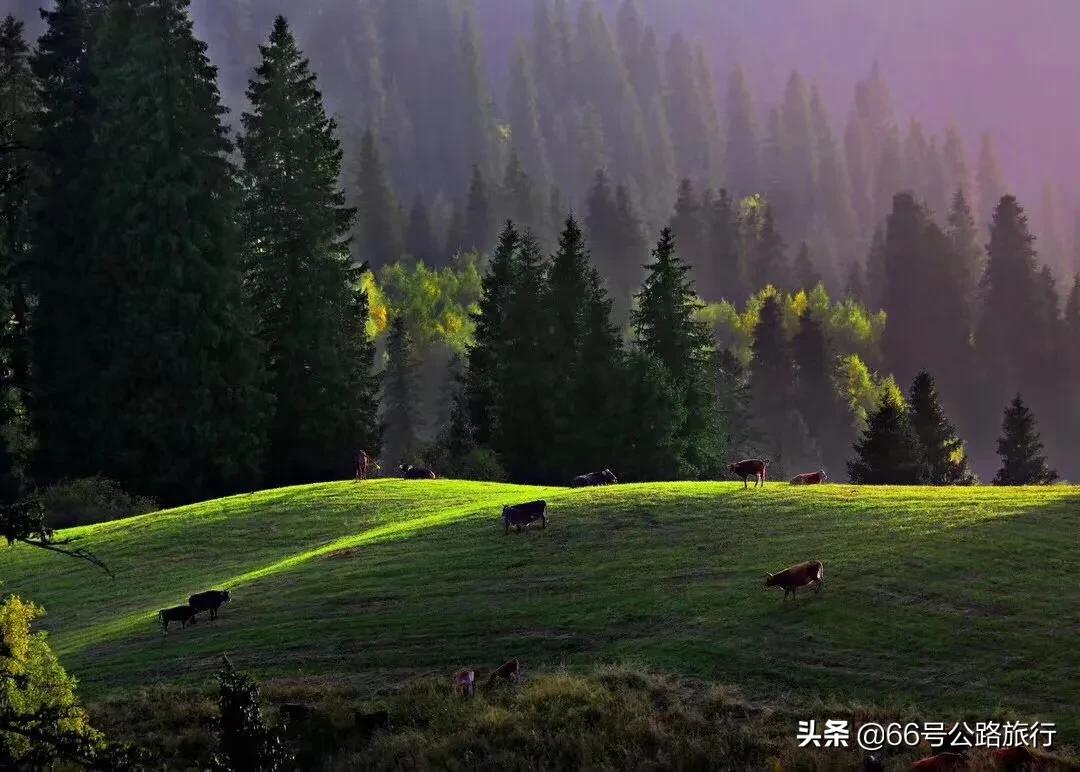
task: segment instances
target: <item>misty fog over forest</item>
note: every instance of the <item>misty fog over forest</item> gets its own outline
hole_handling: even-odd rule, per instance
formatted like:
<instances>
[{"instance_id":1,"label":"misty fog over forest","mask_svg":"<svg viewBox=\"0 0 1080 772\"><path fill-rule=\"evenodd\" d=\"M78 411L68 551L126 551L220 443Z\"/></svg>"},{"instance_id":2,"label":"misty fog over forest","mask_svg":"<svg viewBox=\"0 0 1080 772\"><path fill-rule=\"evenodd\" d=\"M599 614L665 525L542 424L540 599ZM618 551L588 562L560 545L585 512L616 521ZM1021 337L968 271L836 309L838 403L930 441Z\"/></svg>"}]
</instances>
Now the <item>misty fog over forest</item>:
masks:
<instances>
[{"instance_id":1,"label":"misty fog over forest","mask_svg":"<svg viewBox=\"0 0 1080 772\"><path fill-rule=\"evenodd\" d=\"M351 265L371 268L360 280L376 359L370 366L385 376L361 436L378 437L395 461L438 453L438 442L462 431L513 479L560 480L575 464L604 465L601 447L568 454L557 468L539 470L529 454L514 459L506 410L479 392L477 363L514 337L491 305L502 254L537 257L529 291L555 305L553 282L560 261L587 249L587 268L574 264L581 283L595 267L599 283L590 306L579 292L573 316L589 311L619 333L593 331L614 350L608 377L631 351L662 359L676 402L693 399L680 382L685 363L643 347L645 266L665 226L693 285L682 299L668 298L712 334L700 340L690 325L682 354L711 365L693 377L720 378L713 415L693 415L677 405L664 421L697 425L716 440L697 449L685 430L668 477L703 477L722 472L721 457L752 452L784 459L777 471L822 465L837 469L882 403L899 400L921 371L929 371L960 437L946 454L971 456L971 467L986 481L994 474L1003 410L1019 392L1041 422L1049 455L1066 476L1080 471L1070 427L1080 428L1080 403L1062 398L1080 373L1080 192L1073 171L1080 156L1080 126L1070 91L1077 84L1080 56L1068 33L1080 23L1080 8L1070 2L861 2L856 0L191 0L194 40L205 43L226 112L236 183L250 198L258 192L260 154L284 151L252 144L272 27L300 73L309 61L321 101L309 95L303 109L334 118L333 138L320 172L333 170L343 204L352 209L328 210L321 249L342 250L347 236ZM246 237L244 288L260 287L258 206L246 199L247 215L229 219ZM562 351L535 350L536 362L566 356L571 390L583 329L571 330ZM2 0L5 8L26 20L31 43L45 29L34 0ZM139 29L119 23L100 50L122 62ZM103 34L128 5L84 0L101 17ZM470 402L468 423L455 427L455 404ZM653 360L645 361L641 386L651 390ZM312 152L323 140L301 143L296 152ZM502 439L486 424L500 414ZM946 477L967 477L967 460Z\"/></svg>"}]
</instances>

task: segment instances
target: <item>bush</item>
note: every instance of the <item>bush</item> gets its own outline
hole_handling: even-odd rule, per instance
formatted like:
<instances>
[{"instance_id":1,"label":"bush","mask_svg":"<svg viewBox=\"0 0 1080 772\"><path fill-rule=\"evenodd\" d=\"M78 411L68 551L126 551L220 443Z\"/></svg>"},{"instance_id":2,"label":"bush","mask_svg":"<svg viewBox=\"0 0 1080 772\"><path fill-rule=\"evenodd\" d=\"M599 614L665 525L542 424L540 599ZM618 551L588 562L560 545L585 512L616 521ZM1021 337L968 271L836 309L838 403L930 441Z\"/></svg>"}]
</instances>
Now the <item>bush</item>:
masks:
<instances>
[{"instance_id":1,"label":"bush","mask_svg":"<svg viewBox=\"0 0 1080 772\"><path fill-rule=\"evenodd\" d=\"M153 499L128 494L114 481L98 477L94 477L59 482L45 488L38 497L46 513L46 522L51 528L59 529L111 521L152 512L159 508Z\"/></svg>"}]
</instances>

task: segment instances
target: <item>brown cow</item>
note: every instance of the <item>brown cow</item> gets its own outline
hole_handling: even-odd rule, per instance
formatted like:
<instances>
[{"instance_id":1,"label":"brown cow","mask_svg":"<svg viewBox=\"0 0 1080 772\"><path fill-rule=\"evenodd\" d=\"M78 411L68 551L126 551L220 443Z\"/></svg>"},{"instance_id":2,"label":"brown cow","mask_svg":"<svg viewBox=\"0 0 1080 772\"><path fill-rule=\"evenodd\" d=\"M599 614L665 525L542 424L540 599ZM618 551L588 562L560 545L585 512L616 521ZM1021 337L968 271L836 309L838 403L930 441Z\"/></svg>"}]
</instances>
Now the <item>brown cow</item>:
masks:
<instances>
[{"instance_id":1,"label":"brown cow","mask_svg":"<svg viewBox=\"0 0 1080 772\"><path fill-rule=\"evenodd\" d=\"M759 485L763 486L765 481L766 469L769 462L767 459L747 459L741 461L735 462L729 465L729 470L744 480L744 488L748 487L748 477L755 476L755 488Z\"/></svg>"},{"instance_id":2,"label":"brown cow","mask_svg":"<svg viewBox=\"0 0 1080 772\"><path fill-rule=\"evenodd\" d=\"M464 670L454 674L452 681L452 692L458 695L472 697L475 693L475 688L476 674L474 670Z\"/></svg>"},{"instance_id":3,"label":"brown cow","mask_svg":"<svg viewBox=\"0 0 1080 772\"><path fill-rule=\"evenodd\" d=\"M776 574L766 573L764 588L781 587L785 590L784 599L785 601L789 591L794 599L797 588L812 584L816 584L816 591L820 592L823 585L823 564L816 560L811 560L790 567Z\"/></svg>"},{"instance_id":4,"label":"brown cow","mask_svg":"<svg viewBox=\"0 0 1080 772\"><path fill-rule=\"evenodd\" d=\"M490 688L499 680L505 680L512 683L517 681L520 671L520 667L517 658L513 658L494 670L489 677L485 688Z\"/></svg>"},{"instance_id":5,"label":"brown cow","mask_svg":"<svg viewBox=\"0 0 1080 772\"><path fill-rule=\"evenodd\" d=\"M791 485L807 485L820 484L824 482L828 479L824 469L814 473L801 473L791 479Z\"/></svg>"},{"instance_id":6,"label":"brown cow","mask_svg":"<svg viewBox=\"0 0 1080 772\"><path fill-rule=\"evenodd\" d=\"M991 754L998 766L1008 772L1031 772L1048 767L1048 761L1037 756L1024 746L1014 746L1016 747L1001 748L992 750Z\"/></svg>"},{"instance_id":7,"label":"brown cow","mask_svg":"<svg viewBox=\"0 0 1080 772\"><path fill-rule=\"evenodd\" d=\"M947 751L936 755L913 762L910 768L914 772L960 772L968 768L966 755Z\"/></svg>"}]
</instances>

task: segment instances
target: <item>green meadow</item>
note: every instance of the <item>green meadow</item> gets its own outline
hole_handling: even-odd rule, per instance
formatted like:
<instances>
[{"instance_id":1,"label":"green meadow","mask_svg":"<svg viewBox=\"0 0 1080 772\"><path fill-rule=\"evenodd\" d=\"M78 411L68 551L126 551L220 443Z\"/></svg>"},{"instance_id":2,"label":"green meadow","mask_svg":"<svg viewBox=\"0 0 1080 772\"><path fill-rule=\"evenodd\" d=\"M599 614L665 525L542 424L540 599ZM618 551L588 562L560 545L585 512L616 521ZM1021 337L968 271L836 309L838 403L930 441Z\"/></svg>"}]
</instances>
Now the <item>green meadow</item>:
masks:
<instances>
[{"instance_id":1,"label":"green meadow","mask_svg":"<svg viewBox=\"0 0 1080 772\"><path fill-rule=\"evenodd\" d=\"M222 654L267 683L305 680L374 690L471 666L486 670L515 655L529 674L562 669L586 671L605 663L639 663L655 671L735 685L750 695L775 701L788 695L916 709L928 719L1011 717L1058 722L1059 739L1076 743L1080 725L1080 488L921 488L770 485L745 491L741 483L634 484L575 490L450 481L383 480L300 487L243 495L68 532L110 565L114 580L87 564L18 545L0 554L3 589L44 605L51 642L89 700L116 698L146 685L210 687ZM163 635L155 612L207 588L231 588L234 598L217 619ZM784 603L780 590L763 590L763 574L812 557L824 562L825 588ZM537 498L549 501L549 527L503 535L500 506Z\"/></svg>"}]
</instances>

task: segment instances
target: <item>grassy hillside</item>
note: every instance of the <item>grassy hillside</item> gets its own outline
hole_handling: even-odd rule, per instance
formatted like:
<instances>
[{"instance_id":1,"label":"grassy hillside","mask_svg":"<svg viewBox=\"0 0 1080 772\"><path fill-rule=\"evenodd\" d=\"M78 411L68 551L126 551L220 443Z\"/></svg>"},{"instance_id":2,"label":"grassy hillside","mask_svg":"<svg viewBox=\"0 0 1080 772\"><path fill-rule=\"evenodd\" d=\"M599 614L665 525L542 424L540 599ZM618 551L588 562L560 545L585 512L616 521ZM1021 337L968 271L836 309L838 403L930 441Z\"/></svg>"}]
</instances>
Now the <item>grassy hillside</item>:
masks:
<instances>
[{"instance_id":1,"label":"grassy hillside","mask_svg":"<svg viewBox=\"0 0 1080 772\"><path fill-rule=\"evenodd\" d=\"M518 655L529 670L635 660L664 671L738 684L750 694L779 696L786 692L887 705L915 703L928 719L999 714L1058 722L1061 740L1076 742L1080 729L1079 488L959 489L769 486L759 492L728 483L623 485L575 491L477 483L381 480L291 488L222 500L73 531L115 570L115 581L86 565L18 546L0 554L3 588L44 605L53 644L90 699L117 693L139 684L208 683L222 653L265 680L305 678L372 688L467 666L490 667ZM234 600L217 621L162 636L155 611L209 587L232 587ZM762 591L762 574L810 557L824 561L825 591L784 604L779 591ZM504 536L498 517L502 503L548 498L550 521L547 530Z\"/></svg>"}]
</instances>

